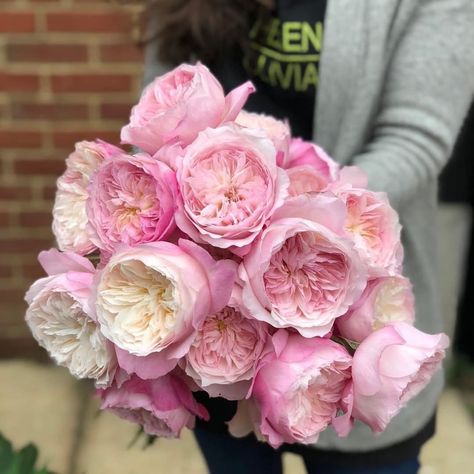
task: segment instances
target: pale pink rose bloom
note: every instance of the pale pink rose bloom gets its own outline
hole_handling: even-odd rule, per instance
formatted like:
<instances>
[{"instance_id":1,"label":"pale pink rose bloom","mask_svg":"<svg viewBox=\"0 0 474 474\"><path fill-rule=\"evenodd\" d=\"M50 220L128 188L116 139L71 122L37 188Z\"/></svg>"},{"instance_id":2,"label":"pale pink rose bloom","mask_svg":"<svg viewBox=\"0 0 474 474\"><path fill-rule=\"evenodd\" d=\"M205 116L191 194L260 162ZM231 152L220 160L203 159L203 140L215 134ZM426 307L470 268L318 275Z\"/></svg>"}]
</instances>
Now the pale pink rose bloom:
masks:
<instances>
[{"instance_id":1,"label":"pale pink rose bloom","mask_svg":"<svg viewBox=\"0 0 474 474\"><path fill-rule=\"evenodd\" d=\"M171 141L161 147L153 157L155 159L164 163L174 171L176 172L178 168L184 154L184 149L179 142L175 141Z\"/></svg>"},{"instance_id":2,"label":"pale pink rose bloom","mask_svg":"<svg viewBox=\"0 0 474 474\"><path fill-rule=\"evenodd\" d=\"M340 414L345 407L343 399L351 382L351 370L352 358L345 348L329 339L317 338L308 339L280 329L273 337L275 351L272 357L267 357L256 375L251 394L259 410L257 430L272 447L277 448L283 443L294 443L311 444L317 441L320 433L324 430L340 416L344 416L347 427L338 426L344 436L349 432L351 423L350 418Z\"/></svg>"},{"instance_id":3,"label":"pale pink rose bloom","mask_svg":"<svg viewBox=\"0 0 474 474\"><path fill-rule=\"evenodd\" d=\"M255 89L251 83L247 82L232 91L226 96L220 83L203 64L199 63L195 65L183 64L172 71L155 79L143 92L138 104L132 110L129 124L122 129L121 136L122 142L135 145L152 155L167 142L176 140L185 146L192 142L200 131L208 127L216 127L227 121L234 121L249 96Z\"/></svg>"},{"instance_id":4,"label":"pale pink rose bloom","mask_svg":"<svg viewBox=\"0 0 474 474\"><path fill-rule=\"evenodd\" d=\"M244 128L234 124L227 124L215 129L209 129L200 133L198 137L187 149L177 175L182 197L176 216L176 225L195 241L221 248L228 248L235 253L242 254L248 249L248 245L257 237L268 219L276 209L282 205L287 194L288 180L285 171L276 165L276 151L272 142L262 130Z\"/></svg>"},{"instance_id":5,"label":"pale pink rose bloom","mask_svg":"<svg viewBox=\"0 0 474 474\"><path fill-rule=\"evenodd\" d=\"M373 192L366 189L343 186L334 190L339 197L345 201L347 209L346 230L353 240L357 250L368 264L371 276L394 275L401 272L403 257L403 248L401 242L401 227L397 212L390 206L386 193Z\"/></svg>"},{"instance_id":6,"label":"pale pink rose bloom","mask_svg":"<svg viewBox=\"0 0 474 474\"><path fill-rule=\"evenodd\" d=\"M267 135L272 141L278 154L277 159L277 164L283 168L288 159L291 136L291 131L288 122L280 120L268 115L248 112L244 110L242 110L235 120L236 123L244 127L255 129L260 129L265 131Z\"/></svg>"},{"instance_id":7,"label":"pale pink rose bloom","mask_svg":"<svg viewBox=\"0 0 474 474\"><path fill-rule=\"evenodd\" d=\"M206 409L195 400L190 390L180 378L172 374L169 374L154 380L143 380L135 376L122 384L120 388L113 386L104 390L99 390L98 394L101 399L101 409L107 410L128 421L142 426L145 433L154 436L169 438L175 438L179 437L183 428L194 428L196 416L208 420L209 416Z\"/></svg>"},{"instance_id":8,"label":"pale pink rose bloom","mask_svg":"<svg viewBox=\"0 0 474 474\"><path fill-rule=\"evenodd\" d=\"M337 327L339 332L343 337L353 341L361 342L373 332L391 323L402 321L413 325L415 318L415 307L412 286L409 280L399 274L398 276L378 278L370 281L360 300L353 305L347 314L337 319Z\"/></svg>"},{"instance_id":9,"label":"pale pink rose bloom","mask_svg":"<svg viewBox=\"0 0 474 474\"><path fill-rule=\"evenodd\" d=\"M336 318L345 314L351 305L359 299L367 284L367 271L352 243L344 234L345 207L343 202L334 196L321 194L312 196L302 195L291 199L281 208L276 211L269 224L254 243L249 254L245 256L239 270L242 288L242 307L246 315L266 322L277 328L292 327L305 337L324 336L330 332Z\"/></svg>"},{"instance_id":10,"label":"pale pink rose bloom","mask_svg":"<svg viewBox=\"0 0 474 474\"><path fill-rule=\"evenodd\" d=\"M184 360L184 367L187 374L194 379L197 384L212 396L222 396L231 400L236 400L244 398L248 391L257 365L265 350L268 337L268 325L259 321L243 317L239 310L227 305L224 309L207 317L199 331Z\"/></svg>"},{"instance_id":11,"label":"pale pink rose bloom","mask_svg":"<svg viewBox=\"0 0 474 474\"><path fill-rule=\"evenodd\" d=\"M440 367L449 343L448 337L444 334L429 335L406 323L398 322L384 327L368 336L355 351L352 368L354 396L353 417L362 421L370 426L375 433L382 432L390 421L400 410L404 406L428 384L432 376Z\"/></svg>"},{"instance_id":12,"label":"pale pink rose bloom","mask_svg":"<svg viewBox=\"0 0 474 474\"><path fill-rule=\"evenodd\" d=\"M123 153L111 159L104 161L93 176L89 189L89 198L87 202L87 213L91 224L97 236L96 243L98 247L110 253L121 243L133 246L137 244L156 241L165 239L173 230L175 226L174 217L178 192L175 174L168 166L161 162L153 159L147 154L130 155Z\"/></svg>"},{"instance_id":13,"label":"pale pink rose bloom","mask_svg":"<svg viewBox=\"0 0 474 474\"><path fill-rule=\"evenodd\" d=\"M29 305L26 314L26 321L33 335L39 344L46 349L57 364L68 368L72 375L80 379L85 378L94 379L97 386L107 386L112 380L116 367L116 360L112 344L103 337L89 305L89 301L95 270L92 264L85 258L69 252L61 253L55 249L39 254L39 260L49 276L38 280L30 288L25 297Z\"/></svg>"},{"instance_id":14,"label":"pale pink rose bloom","mask_svg":"<svg viewBox=\"0 0 474 474\"><path fill-rule=\"evenodd\" d=\"M291 140L289 152L289 158L285 165L290 181L289 192L290 196L295 196L306 193L315 193L325 191L331 183L337 179L339 171L339 165L327 155L325 151L317 145L312 143L303 141L299 137Z\"/></svg>"},{"instance_id":15,"label":"pale pink rose bloom","mask_svg":"<svg viewBox=\"0 0 474 474\"><path fill-rule=\"evenodd\" d=\"M228 260L215 261L206 251L190 241L180 240L178 246L165 241L139 245L133 248L126 248L113 255L99 275L97 286L96 312L103 334L115 344L119 365L129 373L135 373L143 379L153 378L166 374L175 367L179 359L187 353L206 316L211 313L220 311L228 303L236 274L236 263Z\"/></svg>"},{"instance_id":16,"label":"pale pink rose bloom","mask_svg":"<svg viewBox=\"0 0 474 474\"><path fill-rule=\"evenodd\" d=\"M66 160L66 171L57 181L57 189L53 211L53 231L60 250L67 250L83 255L90 253L97 248L93 241L95 234L89 223L86 211L86 202L88 198L88 187L92 175L104 159L122 152L120 149L101 141L93 142L82 141L75 145L75 150Z\"/></svg>"}]
</instances>

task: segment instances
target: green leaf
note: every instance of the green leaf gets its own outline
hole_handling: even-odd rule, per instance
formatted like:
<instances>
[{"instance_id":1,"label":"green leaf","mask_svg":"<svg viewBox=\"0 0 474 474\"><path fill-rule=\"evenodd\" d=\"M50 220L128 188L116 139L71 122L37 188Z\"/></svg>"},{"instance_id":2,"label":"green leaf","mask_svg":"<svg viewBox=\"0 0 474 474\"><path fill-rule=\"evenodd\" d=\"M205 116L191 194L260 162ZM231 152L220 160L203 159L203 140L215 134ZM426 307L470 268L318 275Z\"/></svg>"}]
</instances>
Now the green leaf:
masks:
<instances>
[{"instance_id":1,"label":"green leaf","mask_svg":"<svg viewBox=\"0 0 474 474\"><path fill-rule=\"evenodd\" d=\"M346 348L351 355L353 355L357 349L360 344L358 342L347 339L340 336L332 336L331 339L332 340L337 343L340 344Z\"/></svg>"},{"instance_id":2,"label":"green leaf","mask_svg":"<svg viewBox=\"0 0 474 474\"><path fill-rule=\"evenodd\" d=\"M12 447L11 443L0 434L0 474L52 474L44 468L37 470L34 467L38 457L38 449L33 444L29 444L22 448L19 452L15 452Z\"/></svg>"},{"instance_id":3,"label":"green leaf","mask_svg":"<svg viewBox=\"0 0 474 474\"><path fill-rule=\"evenodd\" d=\"M0 434L0 473L7 472L13 460L14 456L11 443L7 440Z\"/></svg>"},{"instance_id":4,"label":"green leaf","mask_svg":"<svg viewBox=\"0 0 474 474\"><path fill-rule=\"evenodd\" d=\"M38 449L32 444L28 444L20 450L17 456L17 461L18 468L16 474L31 474L34 472L34 468L36 461L38 457Z\"/></svg>"}]
</instances>

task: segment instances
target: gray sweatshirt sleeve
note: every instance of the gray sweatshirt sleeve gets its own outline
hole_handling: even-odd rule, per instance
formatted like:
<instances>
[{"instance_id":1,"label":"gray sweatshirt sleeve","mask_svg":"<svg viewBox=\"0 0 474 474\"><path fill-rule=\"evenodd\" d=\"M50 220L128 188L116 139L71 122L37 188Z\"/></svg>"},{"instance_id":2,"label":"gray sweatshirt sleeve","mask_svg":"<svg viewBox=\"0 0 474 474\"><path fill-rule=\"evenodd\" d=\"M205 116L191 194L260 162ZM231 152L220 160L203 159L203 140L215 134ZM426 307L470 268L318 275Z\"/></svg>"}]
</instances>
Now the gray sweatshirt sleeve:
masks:
<instances>
[{"instance_id":1,"label":"gray sweatshirt sleeve","mask_svg":"<svg viewBox=\"0 0 474 474\"><path fill-rule=\"evenodd\" d=\"M472 98L474 89L474 0L420 0L417 10L394 54L388 70L379 112L372 137L361 153L352 162L365 170L369 177L370 189L386 191L393 206L398 208L409 202L414 193L436 178L448 159Z\"/></svg>"}]
</instances>

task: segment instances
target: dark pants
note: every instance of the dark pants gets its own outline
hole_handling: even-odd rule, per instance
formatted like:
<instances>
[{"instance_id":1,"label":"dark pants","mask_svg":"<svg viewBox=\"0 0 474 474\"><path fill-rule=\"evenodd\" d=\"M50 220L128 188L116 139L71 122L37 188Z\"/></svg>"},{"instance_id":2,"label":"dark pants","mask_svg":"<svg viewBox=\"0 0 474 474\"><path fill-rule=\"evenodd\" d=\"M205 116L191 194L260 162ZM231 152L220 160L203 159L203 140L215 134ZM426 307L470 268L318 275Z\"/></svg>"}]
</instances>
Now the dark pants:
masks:
<instances>
[{"instance_id":1,"label":"dark pants","mask_svg":"<svg viewBox=\"0 0 474 474\"><path fill-rule=\"evenodd\" d=\"M196 428L195 436L207 463L210 474L282 474L282 450L275 450L266 444L259 442L251 435L244 438L235 438L227 434L216 433L204 429ZM341 466L327 461L321 462L314 456L309 457L302 455L308 474L417 474L419 467L418 457L397 464L370 466Z\"/></svg>"}]
</instances>

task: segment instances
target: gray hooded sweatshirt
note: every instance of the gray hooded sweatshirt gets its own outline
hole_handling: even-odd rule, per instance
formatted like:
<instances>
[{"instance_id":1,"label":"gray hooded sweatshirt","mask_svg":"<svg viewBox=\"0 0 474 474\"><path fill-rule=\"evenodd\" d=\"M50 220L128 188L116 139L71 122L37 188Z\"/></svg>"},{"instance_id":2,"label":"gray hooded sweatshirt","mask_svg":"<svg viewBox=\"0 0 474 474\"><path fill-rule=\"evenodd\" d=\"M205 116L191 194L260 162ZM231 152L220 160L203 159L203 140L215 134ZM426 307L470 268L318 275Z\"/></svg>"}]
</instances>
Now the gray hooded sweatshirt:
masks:
<instances>
[{"instance_id":1,"label":"gray hooded sweatshirt","mask_svg":"<svg viewBox=\"0 0 474 474\"><path fill-rule=\"evenodd\" d=\"M400 216L405 253L404 274L412 281L416 298L416 326L425 332L434 333L444 330L437 287L436 244L437 177L448 159L474 93L474 0L328 0L325 22L324 45L320 63L320 78L315 111L314 140L342 165L357 164L368 174L370 189L386 192ZM316 447L324 449L335 449L343 451L364 451L382 448L401 441L417 433L433 415L444 381L440 371L428 386L397 415L382 434L374 435L367 426L356 422L353 430L347 438L340 439L331 428L322 433ZM146 50L145 84L170 69L156 60L156 45L152 44Z\"/></svg>"}]
</instances>

